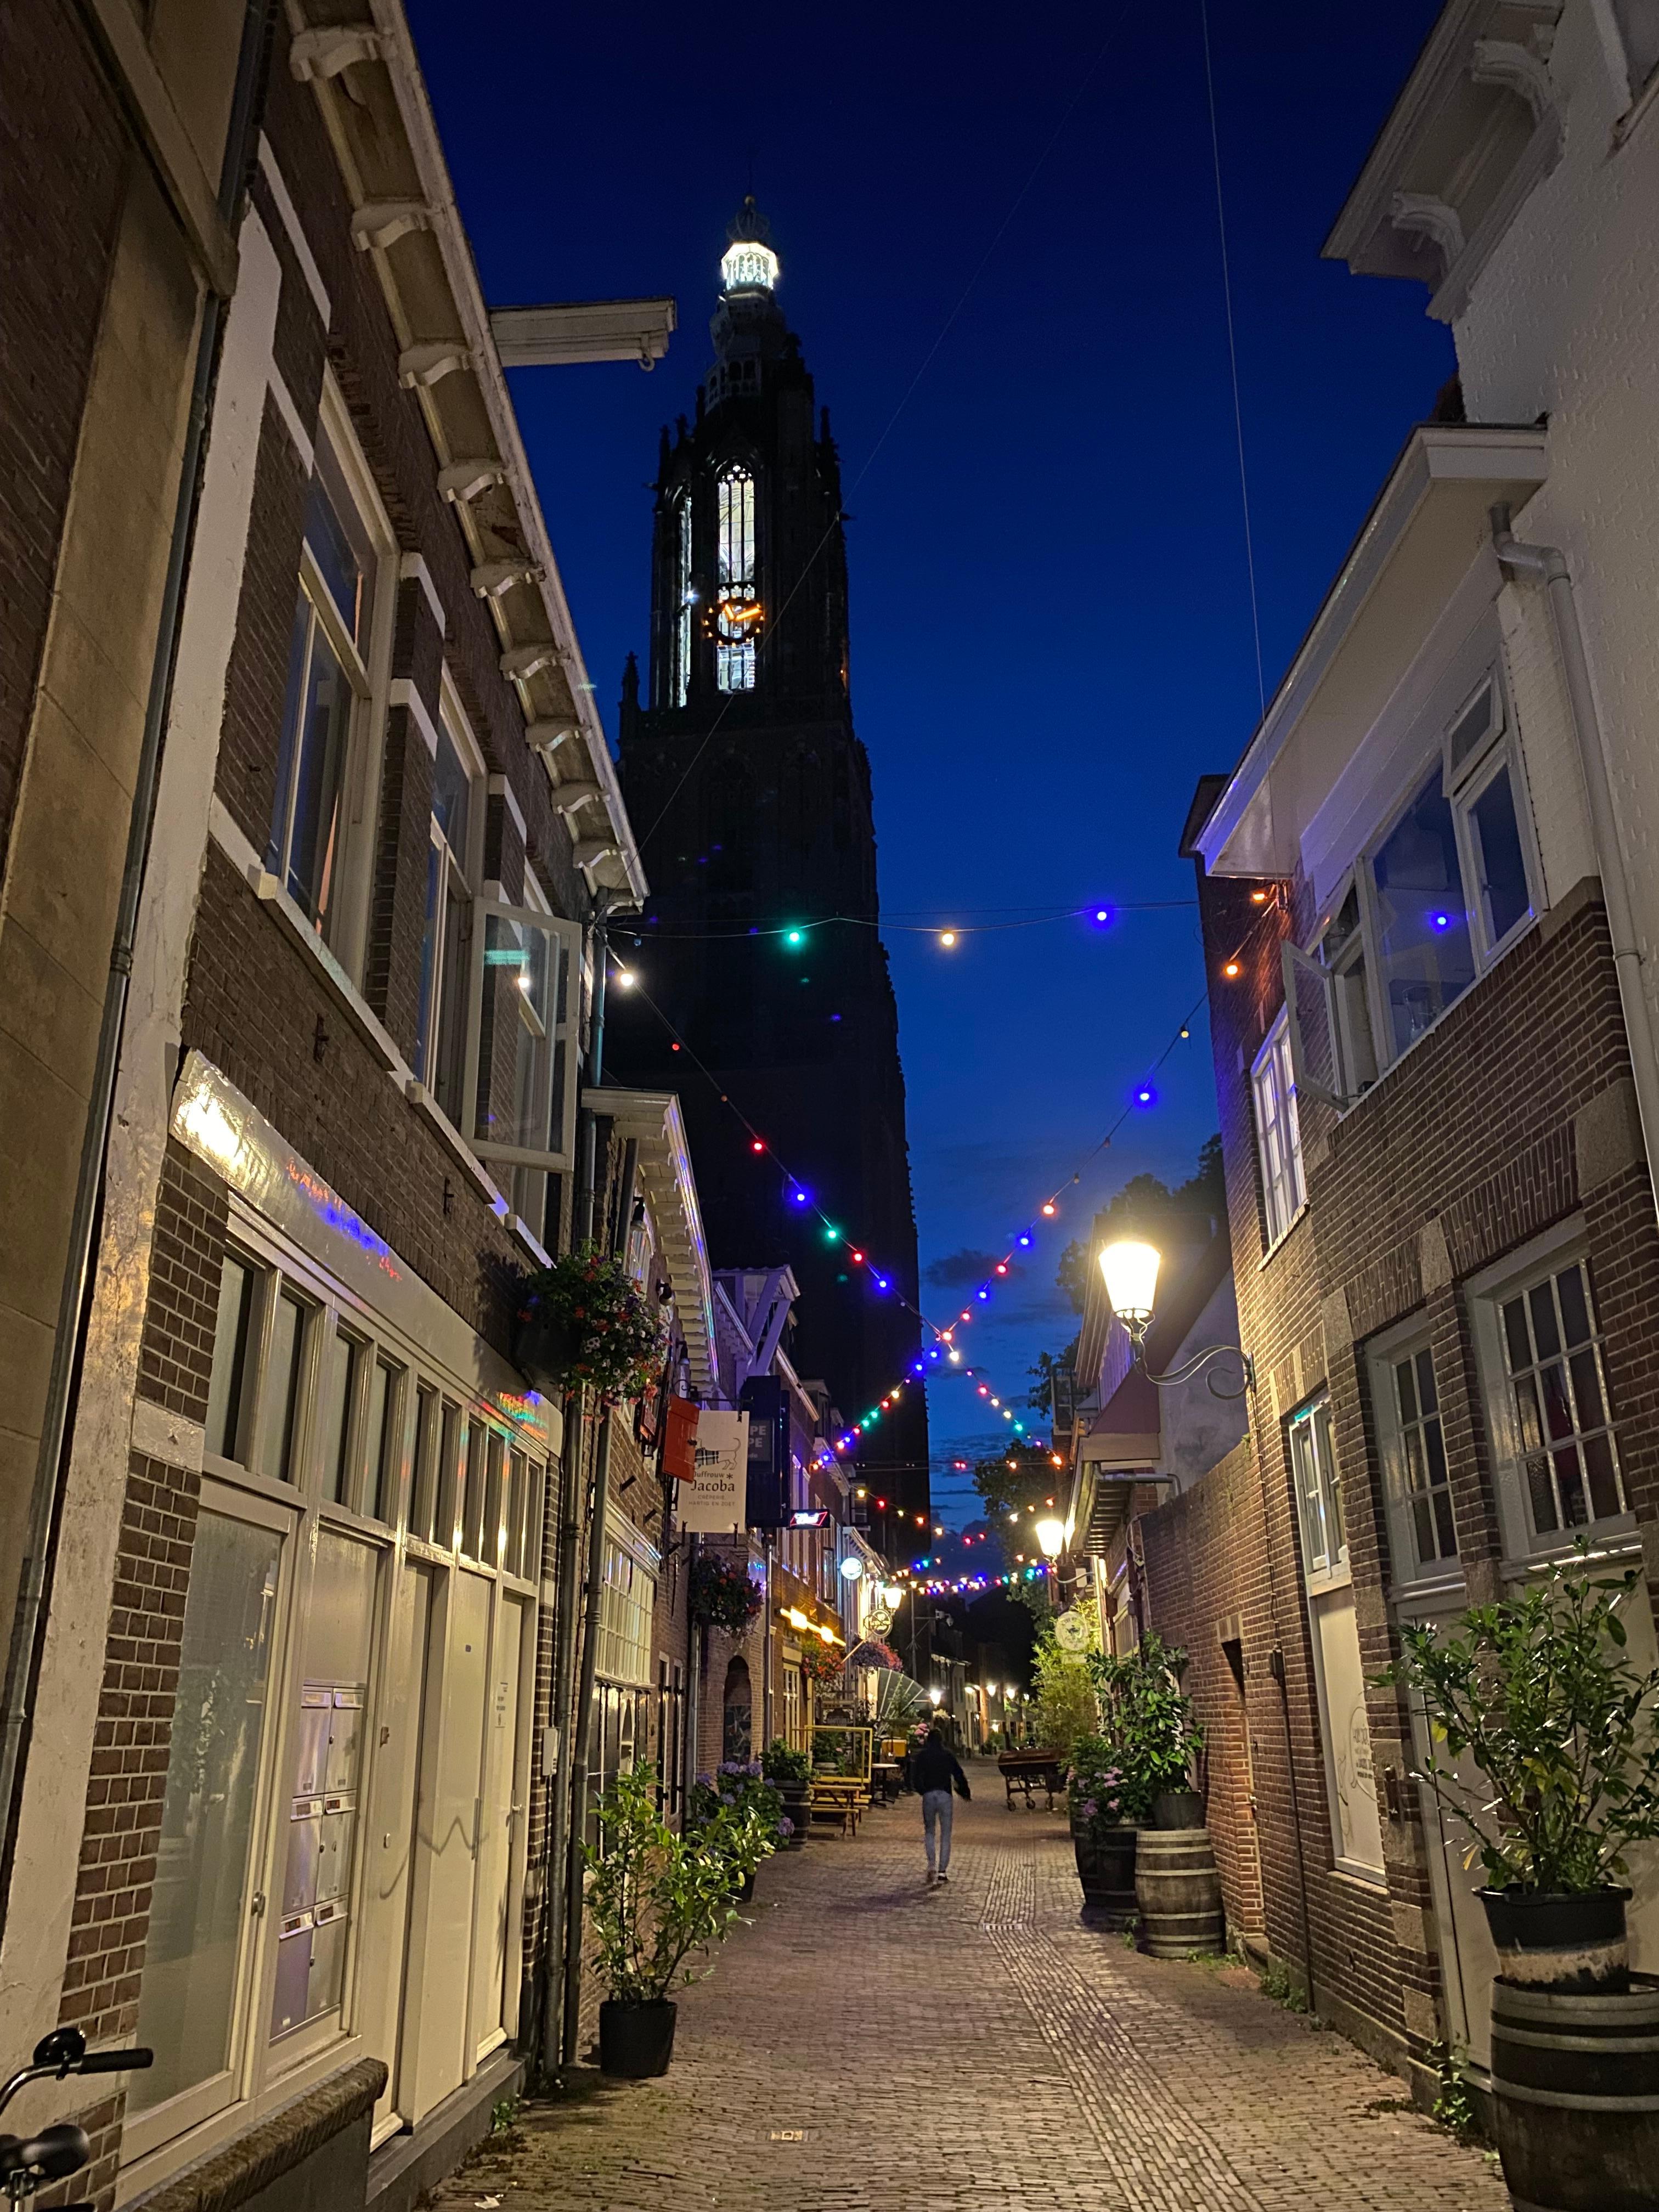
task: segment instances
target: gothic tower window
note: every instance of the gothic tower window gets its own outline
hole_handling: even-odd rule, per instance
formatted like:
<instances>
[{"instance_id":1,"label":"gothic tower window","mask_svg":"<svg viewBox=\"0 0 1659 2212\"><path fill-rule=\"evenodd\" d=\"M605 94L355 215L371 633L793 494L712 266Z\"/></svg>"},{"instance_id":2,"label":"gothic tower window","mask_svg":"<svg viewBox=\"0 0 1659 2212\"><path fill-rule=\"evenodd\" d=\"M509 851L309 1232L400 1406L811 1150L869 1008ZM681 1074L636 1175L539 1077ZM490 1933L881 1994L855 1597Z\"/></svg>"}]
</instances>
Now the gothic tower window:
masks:
<instances>
[{"instance_id":1,"label":"gothic tower window","mask_svg":"<svg viewBox=\"0 0 1659 2212\"><path fill-rule=\"evenodd\" d=\"M762 614L756 578L755 478L750 471L735 463L724 470L716 483L717 583L715 612L717 684L721 692L751 690L756 684L757 633Z\"/></svg>"},{"instance_id":2,"label":"gothic tower window","mask_svg":"<svg viewBox=\"0 0 1659 2212\"><path fill-rule=\"evenodd\" d=\"M671 689L672 706L684 707L688 702L691 665L694 604L691 500L689 491L682 491L674 506L675 596Z\"/></svg>"}]
</instances>

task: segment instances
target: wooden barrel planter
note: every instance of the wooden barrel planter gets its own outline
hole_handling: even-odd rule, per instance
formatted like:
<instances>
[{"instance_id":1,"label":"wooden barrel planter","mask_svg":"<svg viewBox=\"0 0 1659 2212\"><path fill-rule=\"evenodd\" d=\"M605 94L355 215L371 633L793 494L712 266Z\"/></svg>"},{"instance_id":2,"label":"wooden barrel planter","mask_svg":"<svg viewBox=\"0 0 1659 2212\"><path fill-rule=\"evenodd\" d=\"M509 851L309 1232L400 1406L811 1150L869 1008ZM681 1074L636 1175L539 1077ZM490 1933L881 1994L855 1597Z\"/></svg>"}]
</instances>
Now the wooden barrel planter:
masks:
<instances>
[{"instance_id":1,"label":"wooden barrel planter","mask_svg":"<svg viewBox=\"0 0 1659 2212\"><path fill-rule=\"evenodd\" d=\"M1224 1925L1220 1886L1211 1840L1206 1828L1141 1831L1135 1866L1135 1891L1141 1922L1142 1948L1154 1957L1180 1959L1196 1952L1214 1953L1222 1948Z\"/></svg>"},{"instance_id":2,"label":"wooden barrel planter","mask_svg":"<svg viewBox=\"0 0 1659 2212\"><path fill-rule=\"evenodd\" d=\"M1136 1858L1139 1831L1132 1826L1104 1829L1090 1837L1074 1826L1073 1837L1077 1869L1085 1905L1105 1915L1109 1925L1127 1926L1136 1913Z\"/></svg>"},{"instance_id":3,"label":"wooden barrel planter","mask_svg":"<svg viewBox=\"0 0 1659 2212\"><path fill-rule=\"evenodd\" d=\"M1659 2212L1659 1978L1633 1974L1627 1991L1589 1995L1526 1986L1498 1978L1492 1984L1491 2070L1497 2139L1504 2179L1517 2212Z\"/></svg>"}]
</instances>

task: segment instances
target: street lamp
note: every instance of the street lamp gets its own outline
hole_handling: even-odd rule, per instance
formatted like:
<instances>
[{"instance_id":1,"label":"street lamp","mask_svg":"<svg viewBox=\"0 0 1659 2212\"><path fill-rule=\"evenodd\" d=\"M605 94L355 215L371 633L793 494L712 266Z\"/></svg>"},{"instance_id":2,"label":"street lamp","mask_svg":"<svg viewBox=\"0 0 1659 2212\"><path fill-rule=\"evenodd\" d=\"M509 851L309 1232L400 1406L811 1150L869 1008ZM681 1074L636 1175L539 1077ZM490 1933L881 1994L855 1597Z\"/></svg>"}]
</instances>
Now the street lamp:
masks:
<instances>
[{"instance_id":1,"label":"street lamp","mask_svg":"<svg viewBox=\"0 0 1659 2212\"><path fill-rule=\"evenodd\" d=\"M1098 1260L1111 1306L1127 1330L1137 1361L1152 1382L1168 1387L1190 1380L1212 1360L1225 1355L1241 1360L1244 1385L1237 1391L1218 1389L1212 1376L1208 1386L1212 1395L1223 1399L1238 1399L1254 1389L1255 1378L1253 1358L1237 1346L1219 1345L1206 1347L1181 1366L1156 1375L1145 1367L1144 1344L1152 1320L1161 1255L1157 1247L1137 1239L1119 1239L1102 1249Z\"/></svg>"},{"instance_id":2,"label":"street lamp","mask_svg":"<svg viewBox=\"0 0 1659 2212\"><path fill-rule=\"evenodd\" d=\"M928 1692L930 1703L936 1709L942 1704L943 1692L939 1687L932 1687Z\"/></svg>"},{"instance_id":3,"label":"street lamp","mask_svg":"<svg viewBox=\"0 0 1659 2212\"><path fill-rule=\"evenodd\" d=\"M1036 1534L1045 1556L1051 1559L1058 1559L1063 1550L1066 1534L1065 1522L1050 1516L1036 1523Z\"/></svg>"}]
</instances>

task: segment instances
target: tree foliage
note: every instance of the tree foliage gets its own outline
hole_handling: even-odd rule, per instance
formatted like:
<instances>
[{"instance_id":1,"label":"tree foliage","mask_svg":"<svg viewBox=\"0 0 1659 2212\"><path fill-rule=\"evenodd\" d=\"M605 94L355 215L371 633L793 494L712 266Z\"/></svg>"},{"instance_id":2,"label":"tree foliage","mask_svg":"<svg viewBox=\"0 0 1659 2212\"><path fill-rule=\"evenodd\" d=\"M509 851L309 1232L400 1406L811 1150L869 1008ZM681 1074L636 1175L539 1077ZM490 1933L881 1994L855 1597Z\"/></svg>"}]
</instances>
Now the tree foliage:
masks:
<instances>
[{"instance_id":1,"label":"tree foliage","mask_svg":"<svg viewBox=\"0 0 1659 2212\"><path fill-rule=\"evenodd\" d=\"M1079 1740L1095 1735L1099 1726L1099 1707L1091 1669L1082 1656L1061 1650L1050 1631L1037 1645L1034 1662L1037 1728L1042 1747L1069 1765Z\"/></svg>"},{"instance_id":2,"label":"tree foliage","mask_svg":"<svg viewBox=\"0 0 1659 2212\"><path fill-rule=\"evenodd\" d=\"M1060 1496L1056 1486L1064 1480L1063 1471L1055 1468L1048 1449L1019 1441L995 1456L977 1462L973 1477L975 1487L985 1505L987 1516L1003 1541L1011 1560L1015 1545L1007 1540L1018 1534L1008 1520L1011 1511L1024 1521L1033 1508L1040 1513L1048 1500Z\"/></svg>"}]
</instances>

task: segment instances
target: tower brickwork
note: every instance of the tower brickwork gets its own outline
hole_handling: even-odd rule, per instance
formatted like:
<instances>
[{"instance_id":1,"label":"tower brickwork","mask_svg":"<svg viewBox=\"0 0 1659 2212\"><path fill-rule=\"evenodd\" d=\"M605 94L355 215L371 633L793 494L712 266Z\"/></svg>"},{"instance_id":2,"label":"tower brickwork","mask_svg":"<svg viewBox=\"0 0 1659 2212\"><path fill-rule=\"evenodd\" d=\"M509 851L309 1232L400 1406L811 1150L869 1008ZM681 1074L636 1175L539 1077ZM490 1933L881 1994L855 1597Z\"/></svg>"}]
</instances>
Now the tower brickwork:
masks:
<instances>
[{"instance_id":1,"label":"tower brickwork","mask_svg":"<svg viewBox=\"0 0 1659 2212\"><path fill-rule=\"evenodd\" d=\"M838 456L804 358L775 295L779 264L751 201L732 225L712 330L714 359L696 394L695 416L663 435L655 492L651 641L645 682L630 658L622 702L621 775L653 891L640 931L642 987L690 1048L677 1053L648 1004L618 994L609 1056L623 1080L678 1090L684 1105L714 1264L744 1267L787 1260L802 1286L793 1356L799 1372L823 1379L849 1422L873 1407L918 1357L919 1324L898 1297L916 1300L916 1251L896 1006L878 923L872 776L852 717L847 566ZM863 1451L872 1480L925 1510L927 1502L926 1419L919 1392L870 1431ZM721 1091L767 1140L768 1153L752 1152ZM823 1217L858 1242L864 1264L827 1235Z\"/></svg>"}]
</instances>

